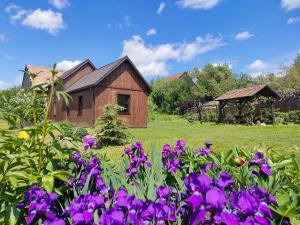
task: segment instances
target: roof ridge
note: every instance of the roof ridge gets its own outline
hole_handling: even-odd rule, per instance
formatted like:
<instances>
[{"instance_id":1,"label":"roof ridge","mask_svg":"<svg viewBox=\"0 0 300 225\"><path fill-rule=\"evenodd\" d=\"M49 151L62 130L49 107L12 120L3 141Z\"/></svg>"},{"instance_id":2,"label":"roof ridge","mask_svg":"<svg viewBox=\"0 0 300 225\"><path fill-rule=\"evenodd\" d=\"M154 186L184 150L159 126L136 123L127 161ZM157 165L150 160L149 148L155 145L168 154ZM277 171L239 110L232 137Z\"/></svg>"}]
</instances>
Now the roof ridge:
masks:
<instances>
[{"instance_id":1,"label":"roof ridge","mask_svg":"<svg viewBox=\"0 0 300 225\"><path fill-rule=\"evenodd\" d=\"M63 75L62 74L62 79L66 79L68 77L74 72L78 69L80 68L87 63L90 63L95 70L96 68L92 62L91 62L89 58L86 59L77 65L73 67L68 70L67 69Z\"/></svg>"},{"instance_id":2,"label":"roof ridge","mask_svg":"<svg viewBox=\"0 0 300 225\"><path fill-rule=\"evenodd\" d=\"M71 92L85 88L86 88L98 85L101 82L110 74L124 62L127 60L133 67L137 72L141 78L145 83L149 90L151 90L150 86L135 66L127 55L123 57L110 63L103 66L84 76L68 88L67 87L66 92Z\"/></svg>"},{"instance_id":3,"label":"roof ridge","mask_svg":"<svg viewBox=\"0 0 300 225\"><path fill-rule=\"evenodd\" d=\"M114 63L121 61L127 57L127 55L123 57L114 61L100 67L95 70L97 70L101 69Z\"/></svg>"},{"instance_id":4,"label":"roof ridge","mask_svg":"<svg viewBox=\"0 0 300 225\"><path fill-rule=\"evenodd\" d=\"M30 64L25 64L25 67L29 67L42 68L51 70L53 68L45 66L41 66ZM56 69L60 71L66 71L61 69L60 69Z\"/></svg>"}]
</instances>

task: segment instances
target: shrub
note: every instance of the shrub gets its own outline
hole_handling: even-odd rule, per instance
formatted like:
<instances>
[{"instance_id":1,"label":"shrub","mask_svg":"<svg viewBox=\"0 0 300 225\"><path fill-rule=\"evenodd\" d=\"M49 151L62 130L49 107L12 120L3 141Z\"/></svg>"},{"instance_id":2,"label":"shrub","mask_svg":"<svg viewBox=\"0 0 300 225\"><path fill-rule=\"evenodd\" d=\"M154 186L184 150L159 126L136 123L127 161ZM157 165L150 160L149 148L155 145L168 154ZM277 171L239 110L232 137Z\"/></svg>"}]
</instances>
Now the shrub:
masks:
<instances>
[{"instance_id":1,"label":"shrub","mask_svg":"<svg viewBox=\"0 0 300 225\"><path fill-rule=\"evenodd\" d=\"M79 127L75 127L70 123L66 121L59 123L60 126L62 130L62 132L60 136L63 138L69 139L73 139L79 141L81 141L83 137L87 136L89 134L87 130L87 129Z\"/></svg>"},{"instance_id":2,"label":"shrub","mask_svg":"<svg viewBox=\"0 0 300 225\"><path fill-rule=\"evenodd\" d=\"M204 112L203 117L204 121L207 122L216 122L218 118L218 116L216 112L215 111L211 111L207 110L209 111Z\"/></svg>"},{"instance_id":3,"label":"shrub","mask_svg":"<svg viewBox=\"0 0 300 225\"><path fill-rule=\"evenodd\" d=\"M118 113L123 109L120 106L112 104L108 104L103 107L103 115L98 118L97 119L95 129L96 142L101 146L114 146L127 144L132 136L131 135L128 130L128 128L125 124L123 119L119 118L118 117Z\"/></svg>"},{"instance_id":4,"label":"shrub","mask_svg":"<svg viewBox=\"0 0 300 225\"><path fill-rule=\"evenodd\" d=\"M300 124L300 110L296 110L288 112L288 114L287 119L286 117L287 122L292 122L298 124Z\"/></svg>"}]
</instances>

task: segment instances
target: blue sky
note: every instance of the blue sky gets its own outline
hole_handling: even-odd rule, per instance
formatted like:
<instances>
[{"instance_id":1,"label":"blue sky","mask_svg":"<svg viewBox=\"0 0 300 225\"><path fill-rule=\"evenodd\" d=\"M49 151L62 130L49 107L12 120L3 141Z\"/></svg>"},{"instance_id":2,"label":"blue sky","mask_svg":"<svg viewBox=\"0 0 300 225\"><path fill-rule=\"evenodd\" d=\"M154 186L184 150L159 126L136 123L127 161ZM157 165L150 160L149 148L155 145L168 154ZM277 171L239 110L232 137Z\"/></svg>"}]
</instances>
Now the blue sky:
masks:
<instances>
[{"instance_id":1,"label":"blue sky","mask_svg":"<svg viewBox=\"0 0 300 225\"><path fill-rule=\"evenodd\" d=\"M88 57L99 67L126 54L131 58L146 78L150 79L157 75L164 76L191 69L195 67L201 68L207 63L221 64L225 62L229 64L234 72L247 72L254 76L260 73L276 71L281 64L290 64L300 49L300 0L174 0L152 1L140 0L25 0L0 0L0 89L20 83L23 74L18 70L24 69L24 64L30 64L44 66L50 66L57 62L60 68L67 69Z\"/></svg>"}]
</instances>

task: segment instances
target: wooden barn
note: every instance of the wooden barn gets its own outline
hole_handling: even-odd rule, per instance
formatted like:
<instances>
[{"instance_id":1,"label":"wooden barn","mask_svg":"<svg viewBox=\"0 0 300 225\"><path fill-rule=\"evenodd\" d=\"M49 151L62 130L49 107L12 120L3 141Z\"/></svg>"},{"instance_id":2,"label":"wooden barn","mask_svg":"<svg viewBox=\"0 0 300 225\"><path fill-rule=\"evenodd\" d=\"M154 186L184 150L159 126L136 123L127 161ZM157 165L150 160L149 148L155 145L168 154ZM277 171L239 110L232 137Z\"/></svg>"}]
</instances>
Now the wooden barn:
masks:
<instances>
[{"instance_id":1,"label":"wooden barn","mask_svg":"<svg viewBox=\"0 0 300 225\"><path fill-rule=\"evenodd\" d=\"M120 117L124 119L129 127L147 127L147 100L151 90L149 85L128 56L122 58L108 64L97 69L92 62L88 59L68 71L59 71L58 76L63 80L63 85L56 88L66 92L71 95L72 101L68 107L62 100L58 101L55 97L52 107L50 118L55 121L67 120L76 126L87 127L93 126L98 116L102 115L103 106L109 103L114 103L124 107L125 109L119 113ZM28 72L40 72L37 78L34 80L35 84L44 83L49 79L51 75L50 68L32 66L33 65L26 65L22 85L22 87L30 87L32 84Z\"/></svg>"}]
</instances>

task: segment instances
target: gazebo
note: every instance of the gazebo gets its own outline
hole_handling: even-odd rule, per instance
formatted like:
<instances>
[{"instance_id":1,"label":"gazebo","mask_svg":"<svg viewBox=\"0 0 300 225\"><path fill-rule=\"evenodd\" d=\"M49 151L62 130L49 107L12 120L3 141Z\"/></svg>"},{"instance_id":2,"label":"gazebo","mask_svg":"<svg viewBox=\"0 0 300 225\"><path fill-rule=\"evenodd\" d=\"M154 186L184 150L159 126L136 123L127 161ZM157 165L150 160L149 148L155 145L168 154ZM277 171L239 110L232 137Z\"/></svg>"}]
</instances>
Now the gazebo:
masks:
<instances>
[{"instance_id":1,"label":"gazebo","mask_svg":"<svg viewBox=\"0 0 300 225\"><path fill-rule=\"evenodd\" d=\"M215 99L217 101L219 101L219 122L223 123L226 117L225 114L225 106L231 103L235 104L238 110L238 114L237 118L242 118L243 116L243 110L247 104L252 102L257 99L261 97L264 97L268 99L268 104L271 108L272 119L272 123L275 123L275 121L274 100L280 98L279 94L275 92L272 88L265 84L261 85L258 85L245 88L231 90L227 92Z\"/></svg>"}]
</instances>

